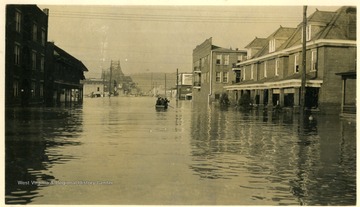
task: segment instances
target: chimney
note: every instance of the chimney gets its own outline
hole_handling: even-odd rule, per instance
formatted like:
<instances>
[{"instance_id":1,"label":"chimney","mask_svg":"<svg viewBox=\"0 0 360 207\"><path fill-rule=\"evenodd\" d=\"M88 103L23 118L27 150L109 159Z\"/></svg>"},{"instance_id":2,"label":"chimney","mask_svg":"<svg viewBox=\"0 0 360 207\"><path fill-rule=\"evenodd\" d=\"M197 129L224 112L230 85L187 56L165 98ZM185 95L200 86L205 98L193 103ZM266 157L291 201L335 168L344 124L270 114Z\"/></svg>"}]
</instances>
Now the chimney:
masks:
<instances>
[{"instance_id":1,"label":"chimney","mask_svg":"<svg viewBox=\"0 0 360 207\"><path fill-rule=\"evenodd\" d=\"M43 12L48 16L49 14L49 10L50 9L46 8L42 10L44 11Z\"/></svg>"}]
</instances>

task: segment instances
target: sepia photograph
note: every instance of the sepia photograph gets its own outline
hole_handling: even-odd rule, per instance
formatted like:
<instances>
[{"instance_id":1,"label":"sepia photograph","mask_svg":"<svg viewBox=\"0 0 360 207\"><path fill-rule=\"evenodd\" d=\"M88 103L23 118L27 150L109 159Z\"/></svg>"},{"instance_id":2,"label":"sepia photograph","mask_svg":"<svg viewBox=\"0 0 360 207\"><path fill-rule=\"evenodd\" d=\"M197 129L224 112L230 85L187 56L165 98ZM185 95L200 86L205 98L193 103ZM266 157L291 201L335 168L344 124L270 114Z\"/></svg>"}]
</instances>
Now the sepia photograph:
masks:
<instances>
[{"instance_id":1,"label":"sepia photograph","mask_svg":"<svg viewBox=\"0 0 360 207\"><path fill-rule=\"evenodd\" d=\"M242 4L232 1L216 1L212 2L124 1L82 2L72 1L7 1L3 2L3 46L1 52L3 59L3 141L3 205L161 205L310 206L357 206L357 142L356 138L357 48L357 5L356 1L340 2L336 4L300 2L293 4L283 2Z\"/></svg>"}]
</instances>

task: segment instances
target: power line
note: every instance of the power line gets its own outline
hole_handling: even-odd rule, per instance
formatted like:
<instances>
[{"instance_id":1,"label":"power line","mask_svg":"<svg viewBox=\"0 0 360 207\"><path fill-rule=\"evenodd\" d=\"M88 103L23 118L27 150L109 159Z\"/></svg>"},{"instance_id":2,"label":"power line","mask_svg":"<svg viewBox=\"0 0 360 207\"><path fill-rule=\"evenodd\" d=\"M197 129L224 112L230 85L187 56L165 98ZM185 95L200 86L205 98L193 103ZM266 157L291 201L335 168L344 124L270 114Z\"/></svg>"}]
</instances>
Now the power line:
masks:
<instances>
[{"instance_id":1,"label":"power line","mask_svg":"<svg viewBox=\"0 0 360 207\"><path fill-rule=\"evenodd\" d=\"M222 23L284 23L288 23L299 22L299 17L287 17L265 16L245 16L241 17L237 16L220 16L200 15L196 16L192 15L185 15L181 16L169 15L137 14L118 14L110 13L76 12L55 12L50 13L50 17L61 18L93 19L117 20L134 21L146 21L169 22L199 22Z\"/></svg>"}]
</instances>

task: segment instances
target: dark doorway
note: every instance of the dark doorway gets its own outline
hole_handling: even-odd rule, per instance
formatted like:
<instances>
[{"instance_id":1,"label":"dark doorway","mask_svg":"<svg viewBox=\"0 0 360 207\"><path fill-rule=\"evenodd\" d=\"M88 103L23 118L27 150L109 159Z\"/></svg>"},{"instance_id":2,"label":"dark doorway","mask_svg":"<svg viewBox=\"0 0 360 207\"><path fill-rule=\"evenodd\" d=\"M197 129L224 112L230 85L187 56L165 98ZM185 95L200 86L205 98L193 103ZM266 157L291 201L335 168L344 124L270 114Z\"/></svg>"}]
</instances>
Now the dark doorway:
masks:
<instances>
[{"instance_id":1,"label":"dark doorway","mask_svg":"<svg viewBox=\"0 0 360 207\"><path fill-rule=\"evenodd\" d=\"M313 108L318 108L318 102L319 88L309 87L306 88L305 101L305 107L310 109Z\"/></svg>"},{"instance_id":2,"label":"dark doorway","mask_svg":"<svg viewBox=\"0 0 360 207\"><path fill-rule=\"evenodd\" d=\"M287 107L293 107L294 105L294 94L292 93L288 93L290 94L284 94L284 106Z\"/></svg>"},{"instance_id":3,"label":"dark doorway","mask_svg":"<svg viewBox=\"0 0 360 207\"><path fill-rule=\"evenodd\" d=\"M264 105L267 105L268 103L268 89L265 89L264 92Z\"/></svg>"},{"instance_id":4,"label":"dark doorway","mask_svg":"<svg viewBox=\"0 0 360 207\"><path fill-rule=\"evenodd\" d=\"M279 94L273 94L273 100L272 98L273 102L273 106L279 105L277 104L280 103L279 98Z\"/></svg>"}]
</instances>

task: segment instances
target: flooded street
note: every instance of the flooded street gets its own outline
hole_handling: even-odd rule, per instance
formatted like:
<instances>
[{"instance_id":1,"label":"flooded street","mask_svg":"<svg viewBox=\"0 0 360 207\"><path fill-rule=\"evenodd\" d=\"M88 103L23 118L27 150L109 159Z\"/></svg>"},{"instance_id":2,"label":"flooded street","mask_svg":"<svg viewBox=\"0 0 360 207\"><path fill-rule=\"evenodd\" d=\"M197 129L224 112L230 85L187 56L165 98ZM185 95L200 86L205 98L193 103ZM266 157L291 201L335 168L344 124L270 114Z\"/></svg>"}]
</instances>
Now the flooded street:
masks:
<instances>
[{"instance_id":1,"label":"flooded street","mask_svg":"<svg viewBox=\"0 0 360 207\"><path fill-rule=\"evenodd\" d=\"M338 115L330 116L315 115L314 121L306 121L304 127L300 127L298 116L284 112L279 114L256 111L245 112L232 108L224 109L214 106L195 107L190 101L170 101L170 107L165 111L156 111L154 107L156 98L141 97L86 98L82 106L70 108L12 108L6 110L6 194L5 199L7 204L144 204L164 205L168 204L219 205L356 205L356 122L339 119Z\"/></svg>"}]
</instances>

